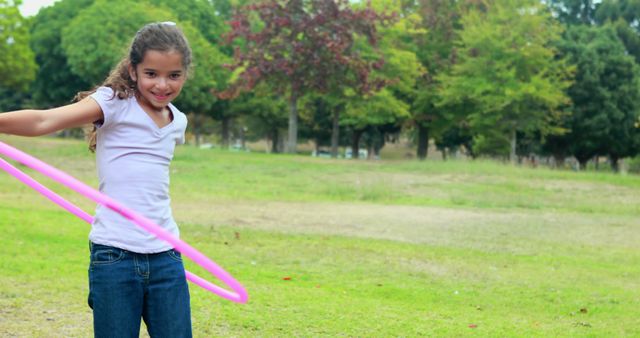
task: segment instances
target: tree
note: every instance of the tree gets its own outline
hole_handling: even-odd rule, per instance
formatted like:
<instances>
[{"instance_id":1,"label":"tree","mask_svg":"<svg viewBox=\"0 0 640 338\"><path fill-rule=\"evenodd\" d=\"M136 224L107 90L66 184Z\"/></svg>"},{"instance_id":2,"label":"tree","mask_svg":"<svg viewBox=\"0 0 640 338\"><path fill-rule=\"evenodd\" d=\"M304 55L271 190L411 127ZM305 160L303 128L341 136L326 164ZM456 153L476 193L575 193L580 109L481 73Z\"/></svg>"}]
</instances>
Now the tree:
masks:
<instances>
[{"instance_id":1,"label":"tree","mask_svg":"<svg viewBox=\"0 0 640 338\"><path fill-rule=\"evenodd\" d=\"M474 137L474 146L486 152L508 154L512 162L516 161L517 132L529 133L538 132L545 135L555 132L555 121L561 116L558 107L568 100L563 90L569 86L567 70L571 70L559 59L551 43L560 38L560 27L537 0L493 0L484 2L485 8L474 8L463 14L461 21L463 28L459 33L460 41L459 61L453 66L451 73L439 76L442 85L440 106L459 105L468 100L476 109L466 117ZM496 152L496 146L503 150Z\"/></svg>"},{"instance_id":2,"label":"tree","mask_svg":"<svg viewBox=\"0 0 640 338\"><path fill-rule=\"evenodd\" d=\"M596 8L596 4L600 1L594 0L548 0L546 1L551 9L556 15L559 21L567 25L576 25L580 24L589 25L593 24Z\"/></svg>"},{"instance_id":3,"label":"tree","mask_svg":"<svg viewBox=\"0 0 640 338\"><path fill-rule=\"evenodd\" d=\"M416 80L426 72L416 57L416 47L413 43L412 37L417 16L408 16L400 15L393 23L380 28L380 38L375 48L361 40L357 40L354 45L354 50L364 56L373 55L378 52L382 54L385 62L382 66L372 71L371 78L378 79L386 84L385 88L369 95L363 95L356 91L350 90L331 96L334 106L347 108L340 119L339 124L351 130L351 145L354 155L358 153L361 139L365 140L371 150L370 155L375 156L384 145L386 136L391 133L397 133L401 127L402 123L409 117L409 107L416 96ZM384 0L377 0L371 3L375 10L380 12L390 10L397 14L402 8L397 2ZM332 144L336 144L338 136L333 132L332 139ZM334 130L336 130L338 123L334 114ZM334 112L343 110L339 108L333 108ZM331 149L334 153L338 149ZM359 157L353 156L354 160Z\"/></svg>"},{"instance_id":4,"label":"tree","mask_svg":"<svg viewBox=\"0 0 640 338\"><path fill-rule=\"evenodd\" d=\"M68 64L66 55L61 43L62 30L76 17L81 10L91 5L95 0L62 0L49 7L41 9L33 20L31 45L36 55L36 61L39 67L33 87L33 97L36 104L43 108L63 105L69 103L78 91L88 90L90 83L83 78L73 73Z\"/></svg>"},{"instance_id":5,"label":"tree","mask_svg":"<svg viewBox=\"0 0 640 338\"><path fill-rule=\"evenodd\" d=\"M467 127L465 128L464 124L451 124L445 129L443 129L435 140L436 148L441 151L443 159L446 160L450 152L456 153L463 145L469 154L473 159L475 155L472 151L472 138Z\"/></svg>"},{"instance_id":6,"label":"tree","mask_svg":"<svg viewBox=\"0 0 640 338\"><path fill-rule=\"evenodd\" d=\"M287 115L286 110L287 102L281 98L273 94L265 83L255 86L254 91L243 93L231 102L229 108L230 114L237 116L244 116L247 132L249 138L265 138L271 142L271 153L282 153L283 143L282 131L286 130L287 122Z\"/></svg>"},{"instance_id":7,"label":"tree","mask_svg":"<svg viewBox=\"0 0 640 338\"><path fill-rule=\"evenodd\" d=\"M559 48L576 66L575 82L567 90L573 104L568 107L572 113L565 120L563 126L570 131L565 135L552 137L547 140L545 147L554 151L558 158L568 153L574 155L580 164L581 168L585 168L587 161L599 154L609 156L614 169L617 170L619 158L636 155L640 150L638 141L640 134L635 124L640 116L640 70L633 58L627 54L624 45L617 36L614 26L597 27L575 26L569 28Z\"/></svg>"},{"instance_id":8,"label":"tree","mask_svg":"<svg viewBox=\"0 0 640 338\"><path fill-rule=\"evenodd\" d=\"M222 34L227 28L225 23L226 17L219 13L216 7L225 3L225 1L219 0L214 1L204 0L183 0L179 1L171 0L144 0L154 7L160 7L170 12L174 15L182 22L190 22L193 27L198 30L205 39L215 46L221 45L222 41Z\"/></svg>"},{"instance_id":9,"label":"tree","mask_svg":"<svg viewBox=\"0 0 640 338\"><path fill-rule=\"evenodd\" d=\"M221 141L223 147L228 148L231 121L237 116L232 114L229 102L220 100L205 89L206 85L196 83L214 80L210 88L214 93L222 90L228 80L229 72L220 66L231 61L233 51L223 44L223 34L230 29L226 23L231 17L230 10L234 6L244 3L246 0L219 0L215 1L203 0L145 0L154 6L160 6L176 15L181 22L189 22L209 44L202 41L195 44L203 48L194 48L195 65L194 66L196 77L189 80L186 86L186 92L190 95L181 95L176 102L182 108L193 113L190 129L196 136L196 144L199 144L200 132L208 130L204 121L208 121L212 118L221 122ZM202 90L192 90L200 87ZM187 36L196 36L192 33ZM190 41L193 46L194 41Z\"/></svg>"},{"instance_id":10,"label":"tree","mask_svg":"<svg viewBox=\"0 0 640 338\"><path fill-rule=\"evenodd\" d=\"M223 30L221 20L217 15L212 4L205 0L184 0L178 4L168 0L147 0L142 2L128 1L113 2L99 1L94 8L94 0L62 0L49 7L42 9L34 20L32 45L37 55L42 70L38 76L50 75L42 78L42 92L55 92L59 88L64 88L71 96L80 90L86 90L93 83L100 82L113 64L114 60L118 60L124 55L134 33L144 24L160 20L189 21L194 25L180 25L189 39L196 39L190 43L197 47L203 45L202 37L211 43L216 41ZM194 54L199 53L206 57L196 57L200 60L209 59L210 53L221 64L224 60L217 49L200 52L198 48L194 48ZM82 11L86 25L76 22L73 37L66 34L63 44L63 28L68 34L72 22ZM99 32L92 24L97 22L106 24L108 34ZM74 90L67 90L68 84L78 78L83 81L82 86L74 86ZM73 60L74 72L69 65L67 51ZM226 72L218 71L213 76L218 81L220 76ZM54 95L67 97L62 100L69 101L70 95ZM88 46L74 45L90 41ZM123 27L117 27L118 20L122 20ZM139 16L126 15L130 11ZM86 51L89 57L82 61ZM94 59L104 52L100 60ZM91 42L92 38L104 40ZM76 46L79 51L72 51ZM100 50L91 49L97 46ZM88 77L91 81L80 77Z\"/></svg>"},{"instance_id":11,"label":"tree","mask_svg":"<svg viewBox=\"0 0 640 338\"><path fill-rule=\"evenodd\" d=\"M333 118L335 111L344 111L344 100L342 100L318 93L309 93L300 100L300 107L299 111L302 124L300 130L301 136L313 140L315 144L315 151L319 152L321 146L328 146L332 147L332 156L337 158L337 148L339 142L336 138L343 133L335 133L335 128ZM334 152L334 145L336 148Z\"/></svg>"},{"instance_id":12,"label":"tree","mask_svg":"<svg viewBox=\"0 0 640 338\"><path fill-rule=\"evenodd\" d=\"M371 3L378 10L390 10L398 14L398 18L393 24L381 28L379 48L385 58L385 64L381 69L375 71L373 75L386 79L389 83L386 89L398 100L402 101L407 108L397 109L395 113L398 120L384 124L371 125L365 128L371 135L366 135L367 139L374 140L368 136L376 135L383 136L389 133L393 133L404 121L409 120L411 126L421 128L423 124L419 122L420 118L413 107L416 101L427 89L422 86L423 79L428 75L429 71L421 58L427 46L420 44L428 33L422 24L418 6L413 2L405 1L401 2L390 0L375 0ZM382 139L375 142L384 145L384 136ZM389 107L399 108L399 104L393 104ZM358 133L356 130L353 134L357 137Z\"/></svg>"},{"instance_id":13,"label":"tree","mask_svg":"<svg viewBox=\"0 0 640 338\"><path fill-rule=\"evenodd\" d=\"M171 13L155 8L151 8L147 3L130 1L109 2L105 1L96 1L74 18L62 32L61 43L69 65L72 72L81 77L94 86L99 85L106 77L116 63L126 56L127 48L138 29L148 22L161 21L177 21ZM100 29L93 29L93 27L100 27Z\"/></svg>"},{"instance_id":14,"label":"tree","mask_svg":"<svg viewBox=\"0 0 640 338\"><path fill-rule=\"evenodd\" d=\"M436 104L440 100L438 95L441 85L437 75L447 73L456 59L454 44L457 39L457 29L460 24L460 5L454 1L428 0L420 0L414 10L420 18L417 28L422 29L423 34L414 34L414 44L416 45L418 58L427 71L425 75L419 78L417 85L418 90L416 99L412 102L411 113L411 122L417 132L417 159L424 160L427 156L430 131L435 131L442 135L449 126L454 125L454 116L449 113L457 111Z\"/></svg>"},{"instance_id":15,"label":"tree","mask_svg":"<svg viewBox=\"0 0 640 338\"><path fill-rule=\"evenodd\" d=\"M378 128L389 127L394 125L398 126L400 121L409 117L409 105L395 97L389 89L385 89L370 97L363 97L353 96L347 102L347 106L346 113L341 120L341 124L352 129L352 140L351 144L353 159L358 159L360 144L360 138L367 129L374 130Z\"/></svg>"},{"instance_id":16,"label":"tree","mask_svg":"<svg viewBox=\"0 0 640 338\"><path fill-rule=\"evenodd\" d=\"M201 119L213 118L219 109L222 102L210 93L213 90L220 90L227 84L229 73L221 66L230 60L230 59L204 38L195 27L183 23L181 26L190 43L193 53L193 65L187 81L180 95L175 102L180 109L198 116L191 125L194 131L199 130L201 126L197 125ZM196 144L199 145L199 137L196 137ZM200 136L197 132L195 136Z\"/></svg>"},{"instance_id":17,"label":"tree","mask_svg":"<svg viewBox=\"0 0 640 338\"><path fill-rule=\"evenodd\" d=\"M237 79L222 95L228 98L235 96L241 90L249 90L259 82L266 81L275 91L286 95L289 103L289 118L287 152L296 152L298 129L298 100L309 91L342 93L345 88L352 88L361 93L366 93L382 85L382 82L370 79L369 75L374 67L381 67L383 60L377 56L374 60L368 60L353 51L353 46L358 36L363 36L372 46L377 43L376 23L386 23L391 17L378 14L368 6L362 9L354 10L347 0L292 0L288 1L268 0L261 3L250 5L235 14L231 24L232 29L227 36L228 43L241 39L245 43L235 49L235 61L231 68L239 71Z\"/></svg>"},{"instance_id":18,"label":"tree","mask_svg":"<svg viewBox=\"0 0 640 338\"><path fill-rule=\"evenodd\" d=\"M629 54L635 57L636 62L640 62L640 27L638 27L638 21L640 18L640 2L636 0L604 0L597 8L595 14L595 20L600 25L612 24L614 26L618 36L624 44Z\"/></svg>"},{"instance_id":19,"label":"tree","mask_svg":"<svg viewBox=\"0 0 640 338\"><path fill-rule=\"evenodd\" d=\"M621 19L631 24L635 22L640 14L640 2L636 0L604 0L597 6L594 17L599 24L603 24L607 22L614 22Z\"/></svg>"},{"instance_id":20,"label":"tree","mask_svg":"<svg viewBox=\"0 0 640 338\"><path fill-rule=\"evenodd\" d=\"M22 16L19 11L18 7L22 1L0 0L0 75L0 86L8 89L20 91L25 91L30 83L34 80L37 69L35 61L35 56L29 45L30 35L28 23Z\"/></svg>"},{"instance_id":21,"label":"tree","mask_svg":"<svg viewBox=\"0 0 640 338\"><path fill-rule=\"evenodd\" d=\"M124 1L115 2L97 1L73 19L63 31L62 44L70 68L73 73L95 85L100 84L115 64L126 54L126 50L137 30L148 22L178 21L175 15L162 6L153 6L146 2ZM190 43L193 53L193 70L189 75L189 79L176 103L186 113L205 114L210 113L216 101L209 91L225 85L228 74L222 67L228 58L218 50L193 26L188 22L178 22ZM92 27L101 27L101 29L92 29ZM197 130L199 126L191 126Z\"/></svg>"}]
</instances>

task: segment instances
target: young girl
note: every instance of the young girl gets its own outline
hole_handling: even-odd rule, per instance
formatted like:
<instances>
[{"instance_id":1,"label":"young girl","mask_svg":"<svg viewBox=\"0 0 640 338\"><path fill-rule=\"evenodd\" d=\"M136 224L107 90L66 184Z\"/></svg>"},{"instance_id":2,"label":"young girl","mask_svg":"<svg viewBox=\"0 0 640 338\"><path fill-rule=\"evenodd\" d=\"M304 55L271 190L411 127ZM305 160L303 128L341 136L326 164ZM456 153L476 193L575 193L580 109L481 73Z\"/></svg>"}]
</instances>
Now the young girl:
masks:
<instances>
[{"instance_id":1,"label":"young girl","mask_svg":"<svg viewBox=\"0 0 640 338\"><path fill-rule=\"evenodd\" d=\"M182 32L172 23L154 23L145 26L137 32L131 44L128 55L114 69L101 87L92 92L79 93L78 102L62 107L46 110L25 110L0 114L0 133L28 136L45 135L62 129L90 124L94 125L89 148L95 149L100 191L147 217L177 236L178 228L171 213L169 193L169 166L176 144L183 144L187 118L170 102L178 96L185 82L191 61L191 50ZM190 298L180 254L165 242L154 237L109 208L98 206L90 232L89 305L93 310L95 337L135 337L139 336L141 317L145 322L151 337L191 337Z\"/></svg>"}]
</instances>

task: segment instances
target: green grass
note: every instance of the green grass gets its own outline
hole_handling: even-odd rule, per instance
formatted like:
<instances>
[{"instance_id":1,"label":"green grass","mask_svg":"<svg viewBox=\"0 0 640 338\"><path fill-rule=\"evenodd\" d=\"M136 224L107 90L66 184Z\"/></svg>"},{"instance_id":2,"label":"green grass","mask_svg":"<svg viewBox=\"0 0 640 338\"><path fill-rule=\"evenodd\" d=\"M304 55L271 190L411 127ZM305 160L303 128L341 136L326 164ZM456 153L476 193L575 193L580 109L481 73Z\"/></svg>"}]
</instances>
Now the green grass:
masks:
<instances>
[{"instance_id":1,"label":"green grass","mask_svg":"<svg viewBox=\"0 0 640 338\"><path fill-rule=\"evenodd\" d=\"M220 264L246 286L251 297L247 305L232 304L191 285L193 326L195 337L226 336L560 336L640 336L640 265L639 232L640 177L602 173L558 171L515 167L491 162L427 162L326 160L300 156L235 153L179 147L172 168L172 200L183 238ZM91 336L91 313L87 305L88 227L7 175L0 174L0 312L0 336ZM90 184L96 186L93 158L81 142L42 138L30 139L1 136L3 140L51 163ZM93 205L60 186L52 185L57 191L90 211ZM206 274L189 261L186 268L202 276Z\"/></svg>"}]
</instances>

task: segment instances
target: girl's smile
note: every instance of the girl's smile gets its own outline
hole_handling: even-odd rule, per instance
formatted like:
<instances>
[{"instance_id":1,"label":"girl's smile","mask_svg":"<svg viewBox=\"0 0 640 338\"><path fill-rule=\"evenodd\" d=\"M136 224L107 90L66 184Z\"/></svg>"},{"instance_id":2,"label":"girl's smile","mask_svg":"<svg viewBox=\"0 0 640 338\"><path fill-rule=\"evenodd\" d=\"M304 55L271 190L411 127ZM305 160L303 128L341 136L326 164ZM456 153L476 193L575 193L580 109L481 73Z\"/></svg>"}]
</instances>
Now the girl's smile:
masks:
<instances>
[{"instance_id":1,"label":"girl's smile","mask_svg":"<svg viewBox=\"0 0 640 338\"><path fill-rule=\"evenodd\" d=\"M143 61L134 68L129 66L130 77L136 82L138 95L137 97L140 104L148 113L161 113L168 104L178 96L186 80L186 72L182 64L182 54L178 52L174 51L165 52L153 50L148 50L145 54Z\"/></svg>"}]
</instances>

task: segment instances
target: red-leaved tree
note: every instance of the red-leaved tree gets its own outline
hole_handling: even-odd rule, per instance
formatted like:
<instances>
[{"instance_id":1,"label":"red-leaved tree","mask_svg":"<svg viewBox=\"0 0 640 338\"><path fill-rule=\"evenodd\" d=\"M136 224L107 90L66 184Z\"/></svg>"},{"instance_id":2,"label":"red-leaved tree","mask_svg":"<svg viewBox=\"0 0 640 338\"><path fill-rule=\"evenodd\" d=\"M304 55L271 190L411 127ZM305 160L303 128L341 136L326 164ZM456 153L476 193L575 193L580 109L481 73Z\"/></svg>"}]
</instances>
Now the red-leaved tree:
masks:
<instances>
[{"instance_id":1,"label":"red-leaved tree","mask_svg":"<svg viewBox=\"0 0 640 338\"><path fill-rule=\"evenodd\" d=\"M380 14L367 5L360 9L354 9L348 0L267 0L260 3L246 6L236 13L230 22L231 30L225 37L228 44L236 42L233 64L228 68L241 70L236 81L218 96L225 98L234 98L241 90L250 90L261 81L265 81L279 93L287 96L289 103L289 116L287 152L296 153L298 123L297 102L300 97L311 91L316 91L340 95L347 88L351 88L358 93L365 94L381 88L386 80L373 78L370 73L384 64L382 56L376 52L361 52L357 45L363 42L375 47L377 40L376 24L386 24L393 20L393 15ZM334 114L334 134L337 145L337 123L339 116L337 110Z\"/></svg>"}]
</instances>

